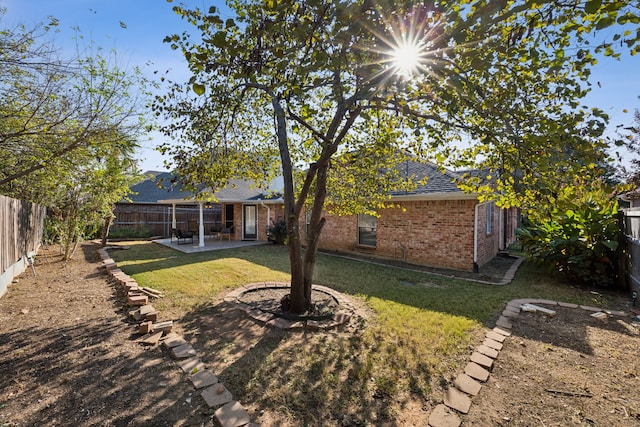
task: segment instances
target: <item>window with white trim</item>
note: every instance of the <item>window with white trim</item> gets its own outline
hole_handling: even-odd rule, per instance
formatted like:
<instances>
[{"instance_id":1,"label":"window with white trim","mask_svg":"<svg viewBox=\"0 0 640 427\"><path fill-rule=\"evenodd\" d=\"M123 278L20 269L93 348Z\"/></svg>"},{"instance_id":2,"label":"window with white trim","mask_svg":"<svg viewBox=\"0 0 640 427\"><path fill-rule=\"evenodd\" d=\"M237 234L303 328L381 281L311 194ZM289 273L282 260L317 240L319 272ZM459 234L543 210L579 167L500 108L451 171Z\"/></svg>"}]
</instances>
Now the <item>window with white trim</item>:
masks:
<instances>
[{"instance_id":1,"label":"window with white trim","mask_svg":"<svg viewBox=\"0 0 640 427\"><path fill-rule=\"evenodd\" d=\"M487 218L486 227L486 234L488 235L492 233L493 223L493 203L488 203L486 206L486 220Z\"/></svg>"}]
</instances>

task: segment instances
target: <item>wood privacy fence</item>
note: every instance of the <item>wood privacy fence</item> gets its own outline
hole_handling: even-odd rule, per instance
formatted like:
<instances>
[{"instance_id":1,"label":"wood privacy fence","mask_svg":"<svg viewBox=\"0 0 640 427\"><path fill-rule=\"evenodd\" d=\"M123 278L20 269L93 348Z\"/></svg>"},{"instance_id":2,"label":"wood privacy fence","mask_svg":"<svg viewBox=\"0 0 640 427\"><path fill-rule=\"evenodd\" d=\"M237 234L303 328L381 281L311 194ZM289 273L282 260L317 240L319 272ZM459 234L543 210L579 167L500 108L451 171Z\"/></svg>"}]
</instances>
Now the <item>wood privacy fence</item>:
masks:
<instances>
[{"instance_id":1,"label":"wood privacy fence","mask_svg":"<svg viewBox=\"0 0 640 427\"><path fill-rule=\"evenodd\" d=\"M172 206L161 204L136 204L118 203L114 211L115 217L110 230L116 232L122 229L144 229L152 236L170 237L172 226ZM182 230L198 231L199 217L199 208L195 206L184 206L178 205L176 209L176 227ZM209 233L212 226L222 224L222 205L214 204L204 209L203 214L203 220L205 228L205 233Z\"/></svg>"},{"instance_id":2,"label":"wood privacy fence","mask_svg":"<svg viewBox=\"0 0 640 427\"><path fill-rule=\"evenodd\" d=\"M5 293L9 283L26 269L29 264L29 257L36 253L42 240L44 228L44 221L46 214L46 208L36 204L7 197L0 195L0 297Z\"/></svg>"},{"instance_id":3,"label":"wood privacy fence","mask_svg":"<svg viewBox=\"0 0 640 427\"><path fill-rule=\"evenodd\" d=\"M637 292L638 298L636 305L640 305L640 208L631 208L623 210L623 231L625 236L626 246L626 259L624 265L626 281L629 289L633 292Z\"/></svg>"}]
</instances>

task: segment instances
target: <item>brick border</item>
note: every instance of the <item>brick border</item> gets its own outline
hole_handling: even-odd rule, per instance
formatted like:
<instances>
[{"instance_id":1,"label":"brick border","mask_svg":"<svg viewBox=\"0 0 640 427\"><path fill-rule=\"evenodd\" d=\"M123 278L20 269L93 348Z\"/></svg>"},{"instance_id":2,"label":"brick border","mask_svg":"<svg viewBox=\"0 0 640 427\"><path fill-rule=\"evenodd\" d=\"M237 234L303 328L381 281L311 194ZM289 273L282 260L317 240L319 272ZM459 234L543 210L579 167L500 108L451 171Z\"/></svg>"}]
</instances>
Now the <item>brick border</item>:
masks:
<instances>
[{"instance_id":1,"label":"brick border","mask_svg":"<svg viewBox=\"0 0 640 427\"><path fill-rule=\"evenodd\" d=\"M219 423L224 427L258 427L251 420L247 411L239 402L234 400L232 395L218 379L216 375L208 370L191 345L182 337L172 331L172 321L156 322L159 313L149 304L149 298L157 298L162 296L149 292L145 293L145 288L140 288L135 280L120 270L115 262L107 252L112 249L123 249L123 247L114 247L108 246L97 250L102 260L102 264L113 279L121 285L127 294L127 305L138 309L129 313L136 321L141 321L137 326L137 333L145 337L140 342L147 345L154 345L161 343L176 361L177 366L186 374L188 379L197 391L201 390L200 395L210 408L216 408L215 415Z\"/></svg>"},{"instance_id":2,"label":"brick border","mask_svg":"<svg viewBox=\"0 0 640 427\"><path fill-rule=\"evenodd\" d=\"M580 309L592 313L591 315L597 318L606 318L610 316L627 317L631 314L621 311L614 311L588 306L542 299L514 299L507 303L496 323L495 327L486 333L484 341L475 348L463 372L458 375L453 384L444 394L442 404L437 405L429 416L428 425L432 427L458 427L462 423L459 414L468 414L472 403L472 398L481 391L482 384L488 380L494 363L503 347L504 343L511 335L512 324L521 311L538 312L548 316L555 316L555 311L542 306L557 306L565 308Z\"/></svg>"},{"instance_id":3,"label":"brick border","mask_svg":"<svg viewBox=\"0 0 640 427\"><path fill-rule=\"evenodd\" d=\"M320 285L312 285L312 290L327 294L334 298L342 309L335 313L331 319L323 320L290 320L278 317L273 314L251 306L241 301L241 297L246 293L263 289L285 289L290 288L290 284L283 282L259 282L245 285L238 288L230 292L224 297L224 302L236 303L236 308L243 311L251 318L255 321L269 327L292 331L298 331L305 330L309 331L324 330L330 330L346 324L356 312L355 306L347 296L330 288Z\"/></svg>"}]
</instances>

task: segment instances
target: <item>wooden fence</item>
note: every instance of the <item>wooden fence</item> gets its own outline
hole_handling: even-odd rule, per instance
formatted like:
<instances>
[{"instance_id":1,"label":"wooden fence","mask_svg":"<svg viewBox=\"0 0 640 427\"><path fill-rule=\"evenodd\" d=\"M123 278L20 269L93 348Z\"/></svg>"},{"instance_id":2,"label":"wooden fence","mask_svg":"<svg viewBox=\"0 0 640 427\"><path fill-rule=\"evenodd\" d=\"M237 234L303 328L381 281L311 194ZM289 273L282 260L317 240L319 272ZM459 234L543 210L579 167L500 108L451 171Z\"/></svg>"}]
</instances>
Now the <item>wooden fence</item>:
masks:
<instances>
[{"instance_id":1,"label":"wooden fence","mask_svg":"<svg viewBox=\"0 0 640 427\"><path fill-rule=\"evenodd\" d=\"M624 264L625 274L627 285L630 290L638 295L638 299L635 304L640 307L640 208L630 208L623 211L623 224L626 243L626 259Z\"/></svg>"},{"instance_id":2,"label":"wooden fence","mask_svg":"<svg viewBox=\"0 0 640 427\"><path fill-rule=\"evenodd\" d=\"M44 221L46 214L46 207L0 195L0 297L4 294L14 277L22 273L28 266L29 257L36 253L42 240L44 228Z\"/></svg>"}]
</instances>

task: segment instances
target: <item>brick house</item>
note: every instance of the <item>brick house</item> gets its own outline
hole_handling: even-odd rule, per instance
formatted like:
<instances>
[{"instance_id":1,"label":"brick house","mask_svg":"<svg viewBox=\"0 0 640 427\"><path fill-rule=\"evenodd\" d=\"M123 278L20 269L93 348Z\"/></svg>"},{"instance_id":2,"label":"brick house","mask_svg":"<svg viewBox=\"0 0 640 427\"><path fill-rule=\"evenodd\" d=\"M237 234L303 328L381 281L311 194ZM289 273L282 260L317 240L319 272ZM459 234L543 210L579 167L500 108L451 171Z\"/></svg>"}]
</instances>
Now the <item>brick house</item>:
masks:
<instances>
[{"instance_id":1,"label":"brick house","mask_svg":"<svg viewBox=\"0 0 640 427\"><path fill-rule=\"evenodd\" d=\"M378 218L368 215L338 216L325 214L326 222L322 232L319 247L325 250L364 254L369 256L396 260L426 266L472 271L489 261L515 241L515 232L518 222L518 211L514 209L500 209L491 202L479 203L476 195L464 193L455 185L459 175L450 171L441 172L434 164L408 163L410 175L428 177L426 184L409 193L393 193L391 200L401 207L381 210Z\"/></svg>"}]
</instances>

